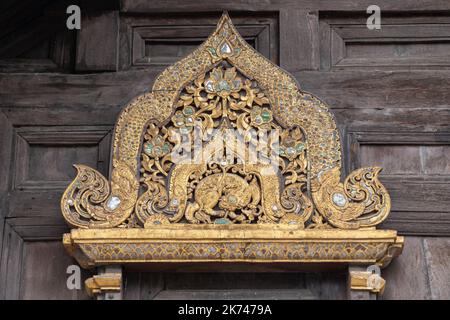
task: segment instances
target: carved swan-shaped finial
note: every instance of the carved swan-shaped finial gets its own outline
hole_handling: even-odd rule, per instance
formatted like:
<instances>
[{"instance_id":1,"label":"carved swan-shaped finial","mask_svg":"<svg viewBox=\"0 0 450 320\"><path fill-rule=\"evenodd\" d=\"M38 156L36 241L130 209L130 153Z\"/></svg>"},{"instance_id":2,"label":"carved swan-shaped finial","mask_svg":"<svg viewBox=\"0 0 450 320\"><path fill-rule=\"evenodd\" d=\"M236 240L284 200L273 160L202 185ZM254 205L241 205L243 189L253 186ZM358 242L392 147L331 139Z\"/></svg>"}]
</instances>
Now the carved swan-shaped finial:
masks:
<instances>
[{"instance_id":1,"label":"carved swan-shaped finial","mask_svg":"<svg viewBox=\"0 0 450 320\"><path fill-rule=\"evenodd\" d=\"M388 192L378 179L378 175L381 170L379 167L366 167L354 171L345 179L344 183L340 183L340 173L339 168L334 168L323 173L313 180L311 186L312 196L316 207L320 214L334 226L343 229L355 229L365 227L370 227L380 223L386 218L390 210L390 198Z\"/></svg>"},{"instance_id":2,"label":"carved swan-shaped finial","mask_svg":"<svg viewBox=\"0 0 450 320\"><path fill-rule=\"evenodd\" d=\"M124 222L132 212L137 196L139 185L135 175L129 167L122 162L115 161L112 173L111 183L100 173L96 170L84 165L74 165L77 170L77 176L66 189L61 200L61 208L63 215L69 224L76 227L85 228L110 228L118 225Z\"/></svg>"}]
</instances>

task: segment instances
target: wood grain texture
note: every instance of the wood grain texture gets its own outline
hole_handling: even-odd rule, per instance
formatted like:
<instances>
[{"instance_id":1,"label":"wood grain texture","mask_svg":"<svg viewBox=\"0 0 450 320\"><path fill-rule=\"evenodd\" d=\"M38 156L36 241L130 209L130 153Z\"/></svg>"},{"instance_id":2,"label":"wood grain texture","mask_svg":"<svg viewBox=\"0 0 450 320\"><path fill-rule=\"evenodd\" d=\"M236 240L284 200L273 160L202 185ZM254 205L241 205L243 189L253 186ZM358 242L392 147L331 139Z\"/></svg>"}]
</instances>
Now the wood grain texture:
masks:
<instances>
[{"instance_id":1,"label":"wood grain texture","mask_svg":"<svg viewBox=\"0 0 450 320\"><path fill-rule=\"evenodd\" d=\"M220 11L225 10L232 11L234 10L239 11L246 10L253 11L276 10L280 8L300 8L314 10L347 11L365 11L367 7L374 3L369 0L356 1L350 0L339 0L328 2L309 0L269 0L261 1L257 0L224 2L220 0L212 0L205 2L170 0L162 2L154 0L121 0L121 10L125 12L151 12L184 11L197 12ZM407 0L400 2L385 0L380 0L376 4L387 11L418 11L426 9L430 11L435 10L448 10L450 6L446 0L426 0L419 3L417 1Z\"/></svg>"},{"instance_id":2,"label":"wood grain texture","mask_svg":"<svg viewBox=\"0 0 450 320\"><path fill-rule=\"evenodd\" d=\"M425 109L423 117L429 117L428 109L445 109L436 111L442 113L446 120L450 119L449 106L448 102L450 97L450 71L400 71L396 72L376 71L315 72L311 71L294 72L294 75L303 89L316 95L330 105L333 110L340 109L345 109L350 112L346 116L347 122L352 121L351 112L360 112L352 109L375 109L382 113L382 109L390 109L395 110L403 108L414 109ZM31 75L16 74L12 75L0 74L0 106L71 106L75 107L88 106L97 108L108 105L123 106L136 95L150 89L158 72L152 69L106 74L80 75L61 75L57 74ZM421 117L417 117L417 121L424 121ZM428 122L428 126L433 126L434 122ZM414 126L414 121L409 123Z\"/></svg>"},{"instance_id":3,"label":"wood grain texture","mask_svg":"<svg viewBox=\"0 0 450 320\"><path fill-rule=\"evenodd\" d=\"M0 135L1 139L0 148L0 175L3 177L9 177L9 171L11 159L12 137L13 132L11 127L9 121L4 113L0 112ZM3 220L6 215L7 210L8 198L7 194L9 186L9 179L5 178L0 180L0 220ZM0 248L2 247L3 233L3 223L0 223ZM0 254L0 263L1 261L1 252Z\"/></svg>"},{"instance_id":4,"label":"wood grain texture","mask_svg":"<svg viewBox=\"0 0 450 320\"><path fill-rule=\"evenodd\" d=\"M81 22L82 27L79 31L77 39L77 48L75 69L78 71L116 71L118 61L119 17L118 12L113 11L111 12L103 12L99 14L84 14Z\"/></svg>"},{"instance_id":5,"label":"wood grain texture","mask_svg":"<svg viewBox=\"0 0 450 320\"><path fill-rule=\"evenodd\" d=\"M317 273L310 273L305 275L305 285L318 299L333 300L343 300L347 298L347 293L346 274L343 272L319 272Z\"/></svg>"},{"instance_id":6,"label":"wood grain texture","mask_svg":"<svg viewBox=\"0 0 450 320\"><path fill-rule=\"evenodd\" d=\"M124 286L124 299L129 300L151 300L155 298L164 288L164 278L163 274L159 273L127 272L129 273L125 273Z\"/></svg>"},{"instance_id":7,"label":"wood grain texture","mask_svg":"<svg viewBox=\"0 0 450 320\"><path fill-rule=\"evenodd\" d=\"M286 289L237 289L233 290L162 290L153 300L272 300L312 300L318 298L306 289L292 290Z\"/></svg>"},{"instance_id":8,"label":"wood grain texture","mask_svg":"<svg viewBox=\"0 0 450 320\"><path fill-rule=\"evenodd\" d=\"M445 69L450 67L448 56L448 41L449 33L448 16L436 16L432 24L429 16L422 13L411 16L407 16L384 14L382 20L383 28L374 31L367 28L366 23L367 13L354 13L341 14L337 13L326 13L320 16L320 57L322 70L341 70L352 69L395 70L410 69L436 70Z\"/></svg>"},{"instance_id":9,"label":"wood grain texture","mask_svg":"<svg viewBox=\"0 0 450 320\"><path fill-rule=\"evenodd\" d=\"M0 265L0 299L20 299L20 287L22 278L23 262L23 247L24 243L22 239L6 221L4 227L2 253L2 259Z\"/></svg>"},{"instance_id":10,"label":"wood grain texture","mask_svg":"<svg viewBox=\"0 0 450 320\"><path fill-rule=\"evenodd\" d=\"M389 130L381 130L375 127L367 127L362 129L347 128L346 135L347 172L363 166L379 166L385 169L381 174L381 180L389 190L392 201L392 207L390 215L381 227L397 229L401 234L416 235L450 235L450 201L447 195L450 191L450 177L447 167L448 158L444 155L450 150L450 132L427 132L416 130L400 130L393 127Z\"/></svg>"},{"instance_id":11,"label":"wood grain texture","mask_svg":"<svg viewBox=\"0 0 450 320\"><path fill-rule=\"evenodd\" d=\"M67 254L60 241L52 241L50 242L26 242L24 249L23 274L21 284L21 299L33 299L58 300L62 299L77 300L87 299L88 297L84 289L79 289L69 290L66 283L69 275L66 273L67 267L75 263ZM81 283L83 284L88 275L84 270L81 274Z\"/></svg>"},{"instance_id":12,"label":"wood grain texture","mask_svg":"<svg viewBox=\"0 0 450 320\"><path fill-rule=\"evenodd\" d=\"M319 25L318 12L293 9L282 9L279 16L280 22L280 66L285 69L291 72L306 70L317 70L319 66L319 47L318 31Z\"/></svg>"},{"instance_id":13,"label":"wood grain texture","mask_svg":"<svg viewBox=\"0 0 450 320\"><path fill-rule=\"evenodd\" d=\"M443 108L448 110L450 79L448 71L444 70L436 71L399 71L395 72L362 70L362 71L318 72L306 71L293 73L302 88L318 96L330 105L332 109L383 108L431 108L436 109Z\"/></svg>"},{"instance_id":14,"label":"wood grain texture","mask_svg":"<svg viewBox=\"0 0 450 320\"><path fill-rule=\"evenodd\" d=\"M309 282L310 288L306 286L305 275L298 273L196 273L166 273L162 274L152 273L141 273L131 272L126 275L125 286L125 299L142 299L147 300L151 299L162 300L185 299L189 300L204 299L233 299L237 300L246 299L252 300L256 299L261 300L292 299L296 300L326 298L327 293L316 290L318 283L313 281ZM322 281L322 289L331 293L327 289L326 281Z\"/></svg>"},{"instance_id":15,"label":"wood grain texture","mask_svg":"<svg viewBox=\"0 0 450 320\"><path fill-rule=\"evenodd\" d=\"M416 300L431 299L431 291L429 281L429 273L425 258L425 249L423 243L423 239L419 237L407 237L402 254L390 264L387 268L382 270L382 276L386 281L386 287L382 299L389 300L400 300L409 299Z\"/></svg>"},{"instance_id":16,"label":"wood grain texture","mask_svg":"<svg viewBox=\"0 0 450 320\"><path fill-rule=\"evenodd\" d=\"M426 257L426 261L428 269L428 274L431 292L431 299L450 300L450 277L449 273L450 267L450 238L426 238L423 240Z\"/></svg>"},{"instance_id":17,"label":"wood grain texture","mask_svg":"<svg viewBox=\"0 0 450 320\"><path fill-rule=\"evenodd\" d=\"M160 71L169 65L179 60L191 52L203 42L214 30L220 14L179 13L175 14L149 14L143 15L132 15L122 14L120 18L120 45L119 70L126 70L133 68L150 68ZM238 31L249 44L266 57L275 63L279 64L279 22L278 15L272 12L262 13L258 12L248 13L233 14L233 22Z\"/></svg>"},{"instance_id":18,"label":"wood grain texture","mask_svg":"<svg viewBox=\"0 0 450 320\"><path fill-rule=\"evenodd\" d=\"M35 108L46 107L56 108L53 115L47 120L51 122L58 114L62 115L55 121L73 121L73 115L64 115L64 107L70 110L80 112L94 112L100 109L104 116L96 119L96 123L110 124L115 122L117 114L110 115L109 108L118 107L117 111L136 96L150 90L154 80L158 73L151 70L142 70L138 71L114 73L106 73L83 75L46 74L0 74L0 107L6 107L5 112L13 111L7 107L14 107L14 112L21 112L20 107L31 107ZM78 121L90 122L95 120L81 117ZM33 117L24 117L28 122L33 121ZM29 113L30 109L25 111Z\"/></svg>"}]
</instances>

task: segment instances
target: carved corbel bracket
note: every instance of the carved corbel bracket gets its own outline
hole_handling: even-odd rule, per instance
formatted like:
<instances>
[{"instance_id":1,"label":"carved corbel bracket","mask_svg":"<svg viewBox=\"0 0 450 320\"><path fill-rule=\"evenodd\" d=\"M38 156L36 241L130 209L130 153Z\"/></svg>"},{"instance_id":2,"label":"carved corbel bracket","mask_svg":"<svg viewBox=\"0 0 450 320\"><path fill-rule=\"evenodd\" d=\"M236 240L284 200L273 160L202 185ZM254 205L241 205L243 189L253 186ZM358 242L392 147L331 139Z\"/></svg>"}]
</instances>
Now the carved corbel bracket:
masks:
<instances>
[{"instance_id":1,"label":"carved corbel bracket","mask_svg":"<svg viewBox=\"0 0 450 320\"><path fill-rule=\"evenodd\" d=\"M122 276L121 272L110 272L106 271L106 272L98 275L94 275L93 277L86 279L85 283L85 287L87 292L89 296L98 298L100 297L106 298L115 299L117 294L121 294L122 284ZM111 293L110 297L106 296Z\"/></svg>"},{"instance_id":2,"label":"carved corbel bracket","mask_svg":"<svg viewBox=\"0 0 450 320\"><path fill-rule=\"evenodd\" d=\"M350 280L349 278L350 284L350 290L359 291L369 291L369 292L382 295L384 291L386 281L378 274L367 271L350 271L349 274Z\"/></svg>"}]
</instances>

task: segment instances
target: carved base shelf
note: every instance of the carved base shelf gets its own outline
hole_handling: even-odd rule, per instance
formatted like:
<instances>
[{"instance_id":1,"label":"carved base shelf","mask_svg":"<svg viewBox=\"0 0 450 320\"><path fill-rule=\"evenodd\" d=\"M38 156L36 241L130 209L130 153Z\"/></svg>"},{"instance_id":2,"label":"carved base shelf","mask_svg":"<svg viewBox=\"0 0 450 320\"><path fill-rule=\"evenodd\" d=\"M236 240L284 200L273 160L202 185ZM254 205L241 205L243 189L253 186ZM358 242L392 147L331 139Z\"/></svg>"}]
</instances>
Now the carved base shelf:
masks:
<instances>
[{"instance_id":1,"label":"carved base shelf","mask_svg":"<svg viewBox=\"0 0 450 320\"><path fill-rule=\"evenodd\" d=\"M350 265L368 265L377 264L384 268L394 257L400 254L403 246L403 237L397 236L396 231L386 230L309 230L301 229L294 225L275 224L247 225L200 225L174 224L153 226L143 229L75 229L64 235L64 245L72 256L84 267L90 267L113 264L144 264L187 265L215 263L236 265L240 263L261 265L269 264L286 269L291 269L292 265L301 264L320 265L336 267Z\"/></svg>"}]
</instances>

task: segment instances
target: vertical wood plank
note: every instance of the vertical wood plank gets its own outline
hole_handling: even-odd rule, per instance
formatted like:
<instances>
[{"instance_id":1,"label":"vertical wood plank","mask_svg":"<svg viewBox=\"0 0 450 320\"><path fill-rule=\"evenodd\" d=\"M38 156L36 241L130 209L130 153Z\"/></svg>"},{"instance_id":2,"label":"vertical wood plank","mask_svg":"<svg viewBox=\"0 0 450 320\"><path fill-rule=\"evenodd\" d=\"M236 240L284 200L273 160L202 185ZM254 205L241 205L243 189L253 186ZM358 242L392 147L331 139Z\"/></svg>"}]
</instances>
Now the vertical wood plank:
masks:
<instances>
[{"instance_id":1,"label":"vertical wood plank","mask_svg":"<svg viewBox=\"0 0 450 320\"><path fill-rule=\"evenodd\" d=\"M11 162L11 150L12 128L6 116L3 112L0 112L0 177L5 177L2 179L0 179L0 265L2 265L4 229L5 229L5 218L7 215L8 189L10 179L8 178L10 175L9 170ZM1 292L0 295L1 298Z\"/></svg>"},{"instance_id":2,"label":"vertical wood plank","mask_svg":"<svg viewBox=\"0 0 450 320\"><path fill-rule=\"evenodd\" d=\"M130 272L124 274L124 300L152 300L164 289L165 285L164 277L162 273L154 272Z\"/></svg>"},{"instance_id":3,"label":"vertical wood plank","mask_svg":"<svg viewBox=\"0 0 450 320\"><path fill-rule=\"evenodd\" d=\"M82 270L81 275L81 288L72 290L67 287L67 279L69 275L66 272L68 266L76 264L72 258L68 255L60 241L39 241L35 242L26 242L24 248L23 271L22 281L21 299L58 299L83 300L89 298L84 289L84 280L89 276L89 272Z\"/></svg>"},{"instance_id":4,"label":"vertical wood plank","mask_svg":"<svg viewBox=\"0 0 450 320\"><path fill-rule=\"evenodd\" d=\"M431 299L441 299L450 300L450 238L424 238L424 245L427 264L429 279L431 294Z\"/></svg>"},{"instance_id":5,"label":"vertical wood plank","mask_svg":"<svg viewBox=\"0 0 450 320\"><path fill-rule=\"evenodd\" d=\"M165 282L163 274L159 273L143 273L142 276L141 287L139 299L144 300L153 300L160 292L164 290Z\"/></svg>"},{"instance_id":6,"label":"vertical wood plank","mask_svg":"<svg viewBox=\"0 0 450 320\"><path fill-rule=\"evenodd\" d=\"M311 273L305 274L305 279L306 287L316 296L320 299L331 300L343 300L347 298L346 293L346 277L345 273L337 272L320 272L316 273Z\"/></svg>"},{"instance_id":7,"label":"vertical wood plank","mask_svg":"<svg viewBox=\"0 0 450 320\"><path fill-rule=\"evenodd\" d=\"M428 274L426 265L422 238L418 237L406 237L403 251L401 255L395 259L393 261L387 268L382 270L382 276L386 281L385 292L381 298L386 300L407 299L429 299L431 294L428 282Z\"/></svg>"},{"instance_id":8,"label":"vertical wood plank","mask_svg":"<svg viewBox=\"0 0 450 320\"><path fill-rule=\"evenodd\" d=\"M118 54L119 58L118 59L118 70L126 70L131 67L132 51L133 46L132 42L133 34L132 27L124 21L122 20L119 27L119 43Z\"/></svg>"},{"instance_id":9,"label":"vertical wood plank","mask_svg":"<svg viewBox=\"0 0 450 320\"><path fill-rule=\"evenodd\" d=\"M124 300L137 300L140 298L141 288L141 279L142 273L138 272L124 272L123 277L124 277L123 282L123 294Z\"/></svg>"},{"instance_id":10,"label":"vertical wood plank","mask_svg":"<svg viewBox=\"0 0 450 320\"><path fill-rule=\"evenodd\" d=\"M328 71L331 66L331 29L330 25L326 22L320 19L319 24L319 52L320 70L324 70Z\"/></svg>"},{"instance_id":11,"label":"vertical wood plank","mask_svg":"<svg viewBox=\"0 0 450 320\"><path fill-rule=\"evenodd\" d=\"M91 71L116 71L118 63L119 22L119 13L116 11L92 15L82 13L81 29L78 34L76 57L76 71L82 72Z\"/></svg>"},{"instance_id":12,"label":"vertical wood plank","mask_svg":"<svg viewBox=\"0 0 450 320\"><path fill-rule=\"evenodd\" d=\"M319 34L318 11L309 11L294 9L282 9L280 12L280 66L291 72L303 70L318 70L319 66Z\"/></svg>"},{"instance_id":13,"label":"vertical wood plank","mask_svg":"<svg viewBox=\"0 0 450 320\"><path fill-rule=\"evenodd\" d=\"M22 265L23 251L23 239L10 227L8 223L5 223L4 229L4 238L2 252L2 260L0 266L0 299L20 299L20 294L21 275L23 267Z\"/></svg>"}]
</instances>

